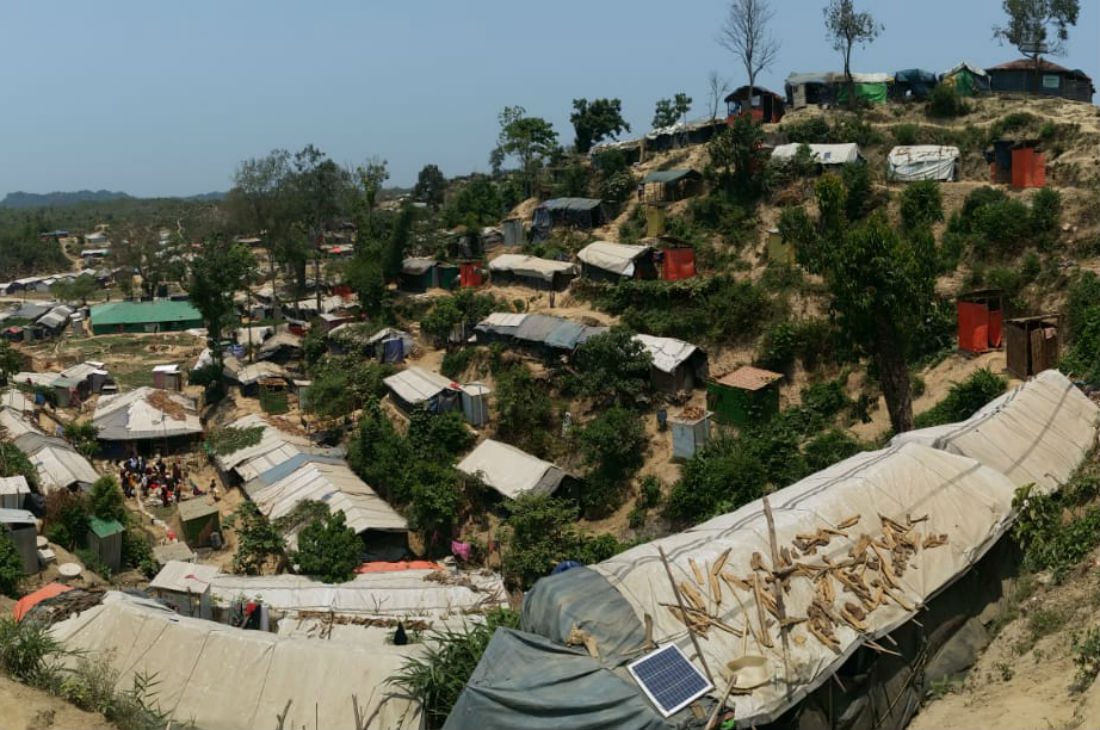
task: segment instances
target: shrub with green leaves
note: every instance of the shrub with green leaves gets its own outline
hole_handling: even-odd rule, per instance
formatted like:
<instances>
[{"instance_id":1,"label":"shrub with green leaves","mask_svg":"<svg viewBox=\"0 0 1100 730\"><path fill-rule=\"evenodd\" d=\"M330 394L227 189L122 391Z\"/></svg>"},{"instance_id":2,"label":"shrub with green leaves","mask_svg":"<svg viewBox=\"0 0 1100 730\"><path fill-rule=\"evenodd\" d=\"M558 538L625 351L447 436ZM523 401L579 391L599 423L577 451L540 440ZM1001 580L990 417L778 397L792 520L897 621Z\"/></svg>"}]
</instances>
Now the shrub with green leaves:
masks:
<instances>
[{"instance_id":1,"label":"shrub with green leaves","mask_svg":"<svg viewBox=\"0 0 1100 730\"><path fill-rule=\"evenodd\" d=\"M583 462L587 470L582 501L585 515L591 518L606 515L620 505L625 487L629 479L642 464L647 441L641 419L636 412L613 406L575 432Z\"/></svg>"},{"instance_id":2,"label":"shrub with green leaves","mask_svg":"<svg viewBox=\"0 0 1100 730\"><path fill-rule=\"evenodd\" d=\"M496 433L497 438L541 458L548 457L551 445L550 430L554 427L553 406L545 383L537 381L525 365L518 363L508 367L497 374L495 395Z\"/></svg>"},{"instance_id":3,"label":"shrub with green leaves","mask_svg":"<svg viewBox=\"0 0 1100 730\"><path fill-rule=\"evenodd\" d=\"M92 486L88 495L88 505L92 515L106 521L115 520L125 525L128 520L128 514L125 505L125 498L116 478L111 475L103 475Z\"/></svg>"},{"instance_id":4,"label":"shrub with green leaves","mask_svg":"<svg viewBox=\"0 0 1100 730\"><path fill-rule=\"evenodd\" d=\"M0 594L13 598L18 598L18 590L24 576L22 559L11 537L5 529L0 529Z\"/></svg>"},{"instance_id":5,"label":"shrub with green leaves","mask_svg":"<svg viewBox=\"0 0 1100 730\"><path fill-rule=\"evenodd\" d=\"M55 490L46 496L46 511L44 523L44 532L50 541L72 550L84 544L88 530L91 513L87 498L84 494L71 492L67 490Z\"/></svg>"},{"instance_id":6,"label":"shrub with green leaves","mask_svg":"<svg viewBox=\"0 0 1100 730\"><path fill-rule=\"evenodd\" d=\"M291 558L302 574L317 576L326 583L342 583L354 577L356 570L362 562L363 543L354 530L348 526L343 511L335 511L320 519L315 519L305 526L298 535L298 550L293 553Z\"/></svg>"},{"instance_id":7,"label":"shrub with green leaves","mask_svg":"<svg viewBox=\"0 0 1100 730\"><path fill-rule=\"evenodd\" d=\"M903 225L907 230L914 230L921 227L931 225L944 220L944 215L939 181L931 180L921 180L908 185L902 192L900 206L900 214Z\"/></svg>"},{"instance_id":8,"label":"shrub with green leaves","mask_svg":"<svg viewBox=\"0 0 1100 730\"><path fill-rule=\"evenodd\" d=\"M651 356L641 343L633 337L633 333L626 329L616 327L590 338L577 348L573 357L575 365L580 374L580 388L582 393L602 405L634 406L650 388Z\"/></svg>"},{"instance_id":9,"label":"shrub with green leaves","mask_svg":"<svg viewBox=\"0 0 1100 730\"><path fill-rule=\"evenodd\" d=\"M1087 381L1093 385L1100 385L1100 278L1089 271L1078 275L1070 285L1068 301L1066 308L1068 337L1070 347L1060 363L1061 369Z\"/></svg>"},{"instance_id":10,"label":"shrub with green leaves","mask_svg":"<svg viewBox=\"0 0 1100 730\"><path fill-rule=\"evenodd\" d=\"M220 428L208 431L207 444L214 453L223 456L227 456L242 449L257 445L261 441L264 430L264 426L257 426L245 428L228 426Z\"/></svg>"},{"instance_id":11,"label":"shrub with green leaves","mask_svg":"<svg viewBox=\"0 0 1100 730\"><path fill-rule=\"evenodd\" d=\"M920 428L962 421L968 418L994 398L1003 393L1007 387L1007 381L1002 377L995 374L986 367L973 373L961 382L952 385L946 397L930 410L916 416L914 420L915 427Z\"/></svg>"},{"instance_id":12,"label":"shrub with green leaves","mask_svg":"<svg viewBox=\"0 0 1100 730\"><path fill-rule=\"evenodd\" d=\"M970 112L970 108L961 97L953 86L946 84L939 84L932 89L927 105L928 114L933 117L942 118L952 118L962 116Z\"/></svg>"},{"instance_id":13,"label":"shrub with green leaves","mask_svg":"<svg viewBox=\"0 0 1100 730\"><path fill-rule=\"evenodd\" d=\"M237 537L238 545L233 560L233 572L251 575L259 574L264 566L271 560L281 562L285 556L285 545L282 538L254 503L250 501L243 501L231 519L237 523Z\"/></svg>"},{"instance_id":14,"label":"shrub with green leaves","mask_svg":"<svg viewBox=\"0 0 1100 730\"><path fill-rule=\"evenodd\" d=\"M35 687L46 687L57 675L55 661L66 653L58 640L53 637L48 626L36 621L18 621L8 616L0 617L0 671L18 681Z\"/></svg>"},{"instance_id":15,"label":"shrub with green leaves","mask_svg":"<svg viewBox=\"0 0 1100 730\"><path fill-rule=\"evenodd\" d=\"M393 679L395 684L418 701L423 709L428 727L442 727L469 678L473 673L497 628L519 628L520 614L509 609L497 609L485 616L483 621L472 621L461 628L445 628L434 631L424 637L422 654L409 658Z\"/></svg>"}]
</instances>

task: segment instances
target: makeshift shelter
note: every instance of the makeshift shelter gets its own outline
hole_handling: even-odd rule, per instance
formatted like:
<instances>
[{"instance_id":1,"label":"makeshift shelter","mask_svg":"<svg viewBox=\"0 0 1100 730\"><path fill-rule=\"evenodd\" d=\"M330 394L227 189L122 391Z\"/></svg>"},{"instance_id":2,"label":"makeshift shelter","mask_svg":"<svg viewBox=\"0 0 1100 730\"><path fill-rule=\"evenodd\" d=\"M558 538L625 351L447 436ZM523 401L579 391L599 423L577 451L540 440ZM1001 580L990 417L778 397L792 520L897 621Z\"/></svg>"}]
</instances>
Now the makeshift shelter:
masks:
<instances>
[{"instance_id":1,"label":"makeshift shelter","mask_svg":"<svg viewBox=\"0 0 1100 730\"><path fill-rule=\"evenodd\" d=\"M768 496L678 534L632 548L594 566L577 567L539 581L524 599L520 631L498 630L445 725L446 730L491 730L499 727L613 727L628 730L668 730L691 726L694 712L689 707L664 717L625 667L653 646L676 645L687 657L698 651L676 612L666 607L678 603L668 573L679 586L688 586L721 625L741 630L728 633L713 623L697 643L699 656L690 663L698 669L714 674L699 707L706 714L740 669L726 663L759 647L755 670L735 699L738 725L762 727L793 710L781 727L903 727L918 705L927 680L898 668L903 677L891 694L905 701L896 709L886 700L879 704L878 682L845 678L848 690L833 693L831 679L867 641L876 641L908 624L997 544L1013 522L1016 485L1005 475L968 458L910 443L873 452L863 452ZM864 602L865 587L846 593L842 569L791 574L781 589L788 616L809 618L787 630L789 641L780 646L780 632L767 607L773 590L766 582L777 546L804 545L812 535L816 556L794 562L818 565L865 559L886 600ZM922 670L952 631L932 623L922 637L900 646ZM916 532L914 548L905 550L906 562L876 555L873 538ZM599 648L598 660L583 649L568 646L575 631ZM875 659L870 652L852 673L866 672ZM840 617L853 604L861 616L852 623ZM823 531L846 525L843 536ZM909 525L907 518L920 516L925 521ZM722 601L703 598L721 591ZM942 626L958 626L945 617Z\"/></svg>"},{"instance_id":2,"label":"makeshift shelter","mask_svg":"<svg viewBox=\"0 0 1100 730\"><path fill-rule=\"evenodd\" d=\"M0 477L0 509L23 510L27 499L31 492L30 487L24 475L15 475L8 477Z\"/></svg>"},{"instance_id":3,"label":"makeshift shelter","mask_svg":"<svg viewBox=\"0 0 1100 730\"><path fill-rule=\"evenodd\" d=\"M460 392L457 385L443 375L415 366L411 366L382 380L389 390L392 399L405 413L410 413L417 408L424 407L433 413L442 413L460 406Z\"/></svg>"},{"instance_id":4,"label":"makeshift shelter","mask_svg":"<svg viewBox=\"0 0 1100 730\"><path fill-rule=\"evenodd\" d=\"M485 281L485 272L479 262L468 261L460 263L459 268L459 286L462 288L475 288L481 286Z\"/></svg>"},{"instance_id":5,"label":"makeshift shelter","mask_svg":"<svg viewBox=\"0 0 1100 730\"><path fill-rule=\"evenodd\" d=\"M256 355L258 360L275 363L284 366L294 361L300 360L302 356L302 337L289 331L283 331L275 334L260 344Z\"/></svg>"},{"instance_id":6,"label":"makeshift shelter","mask_svg":"<svg viewBox=\"0 0 1100 730\"><path fill-rule=\"evenodd\" d=\"M193 563L195 558L195 554L185 542L173 542L163 545L155 545L152 550L153 554L153 560L159 567L163 567L173 561L187 563Z\"/></svg>"},{"instance_id":7,"label":"makeshift shelter","mask_svg":"<svg viewBox=\"0 0 1100 730\"><path fill-rule=\"evenodd\" d=\"M718 423L743 427L769 419L779 412L779 381L783 378L782 374L749 366L745 366L707 382L707 407L714 412Z\"/></svg>"},{"instance_id":8,"label":"makeshift shelter","mask_svg":"<svg viewBox=\"0 0 1100 730\"><path fill-rule=\"evenodd\" d=\"M183 372L178 364L155 365L152 371L153 377L153 387L160 389L178 392L183 390Z\"/></svg>"},{"instance_id":9,"label":"makeshift shelter","mask_svg":"<svg viewBox=\"0 0 1100 730\"><path fill-rule=\"evenodd\" d=\"M577 267L568 261L559 261L519 254L502 254L489 262L488 267L494 283L499 284L515 283L538 289L546 289L559 291L567 287L570 281L576 276Z\"/></svg>"},{"instance_id":10,"label":"makeshift shelter","mask_svg":"<svg viewBox=\"0 0 1100 730\"><path fill-rule=\"evenodd\" d=\"M1045 172L1045 156L1040 150L1040 143L1036 140L1020 140L1012 143L1008 151L1009 157L1008 170L1002 170L1000 164L996 163L995 182L1007 182L1015 189L1035 188L1044 187L1046 183ZM996 141L994 145L996 150Z\"/></svg>"},{"instance_id":11,"label":"makeshift shelter","mask_svg":"<svg viewBox=\"0 0 1100 730\"><path fill-rule=\"evenodd\" d=\"M109 569L114 572L120 570L122 563L122 541L125 528L118 520L105 520L92 516L89 520L89 529L87 535L88 549Z\"/></svg>"},{"instance_id":12,"label":"makeshift shelter","mask_svg":"<svg viewBox=\"0 0 1100 730\"><path fill-rule=\"evenodd\" d=\"M191 723L206 730L233 730L271 725L285 712L286 727L315 726L321 728L354 727L356 714L350 698L357 697L360 713L379 727L396 730L416 730L423 726L419 707L390 684L390 678L411 658L423 652L422 645L367 645L280 637L271 633L240 629L205 620L183 617L156 602L110 591L102 603L52 627L52 635L68 649L104 659L118 672L115 690L129 689L137 675L158 677L157 703L174 725Z\"/></svg>"},{"instance_id":13,"label":"makeshift shelter","mask_svg":"<svg viewBox=\"0 0 1100 730\"><path fill-rule=\"evenodd\" d=\"M205 498L193 498L179 503L178 512L182 535L189 546L193 548L210 546L211 542L211 535L220 530L220 514L216 505L207 502Z\"/></svg>"},{"instance_id":14,"label":"makeshift shelter","mask_svg":"<svg viewBox=\"0 0 1100 730\"><path fill-rule=\"evenodd\" d=\"M785 162L794 158L800 147L805 146L809 148L810 155L813 162L823 167L839 166L861 162L865 160L857 143L830 144L812 144L788 143L775 146L771 154L772 162Z\"/></svg>"},{"instance_id":15,"label":"makeshift shelter","mask_svg":"<svg viewBox=\"0 0 1100 730\"><path fill-rule=\"evenodd\" d=\"M838 105L843 105L848 103L849 88L853 89L855 98L864 103L875 104L885 104L888 98L890 85L892 85L894 78L891 74L881 73L860 73L852 72L851 85L843 74L835 74L833 81L835 88L835 97Z\"/></svg>"},{"instance_id":16,"label":"makeshift shelter","mask_svg":"<svg viewBox=\"0 0 1100 730\"><path fill-rule=\"evenodd\" d=\"M310 500L325 503L331 512L343 511L347 524L364 540L364 552L374 559L386 560L401 559L407 552L407 522L368 485L359 478L341 459L312 455L301 455L266 470L244 484L244 490L264 515L273 520L290 513L301 501ZM290 546L296 546L297 533L296 529L285 535Z\"/></svg>"},{"instance_id":17,"label":"makeshift shelter","mask_svg":"<svg viewBox=\"0 0 1100 730\"><path fill-rule=\"evenodd\" d=\"M436 263L434 259L426 257L408 257L403 260L399 279L402 288L411 291L425 291L435 285L435 271Z\"/></svg>"},{"instance_id":18,"label":"makeshift shelter","mask_svg":"<svg viewBox=\"0 0 1100 730\"><path fill-rule=\"evenodd\" d=\"M581 262L581 274L587 278L617 281L623 278L646 279L656 278L656 271L653 260L653 249L643 245L631 245L602 241L596 241L582 248L576 255Z\"/></svg>"},{"instance_id":19,"label":"makeshift shelter","mask_svg":"<svg viewBox=\"0 0 1100 730\"><path fill-rule=\"evenodd\" d=\"M509 218L502 221L501 225L504 245L509 246L515 246L522 245L526 240L526 234L524 230L524 225L522 220L518 218Z\"/></svg>"},{"instance_id":20,"label":"makeshift shelter","mask_svg":"<svg viewBox=\"0 0 1100 730\"><path fill-rule=\"evenodd\" d=\"M245 365L233 357L225 357L224 362L223 375L230 381L237 383L241 390L241 394L252 398L259 394L261 381L280 379L284 381L291 377L290 373L282 366L274 362L260 361Z\"/></svg>"},{"instance_id":21,"label":"makeshift shelter","mask_svg":"<svg viewBox=\"0 0 1100 730\"><path fill-rule=\"evenodd\" d=\"M989 92L990 88L990 78L984 69L977 65L964 61L940 75L940 83L954 89L959 96L967 97Z\"/></svg>"},{"instance_id":22,"label":"makeshift shelter","mask_svg":"<svg viewBox=\"0 0 1100 730\"><path fill-rule=\"evenodd\" d=\"M42 602L60 595L74 589L69 586L61 583L52 582L35 591L24 596L17 601L13 609L13 617L16 622L21 621L32 608Z\"/></svg>"},{"instance_id":23,"label":"makeshift shelter","mask_svg":"<svg viewBox=\"0 0 1100 730\"><path fill-rule=\"evenodd\" d=\"M495 312L491 314L474 327L477 339L480 344L487 344L493 342L507 341L513 338L518 329L529 315L522 313Z\"/></svg>"},{"instance_id":24,"label":"makeshift shelter","mask_svg":"<svg viewBox=\"0 0 1100 730\"><path fill-rule=\"evenodd\" d=\"M891 445L917 443L971 458L1006 475L1017 488L1033 483L1041 493L1050 493L1067 483L1094 445L1100 409L1064 375L1056 370L1047 370L991 401L965 421L906 432L895 436Z\"/></svg>"},{"instance_id":25,"label":"makeshift shelter","mask_svg":"<svg viewBox=\"0 0 1100 730\"><path fill-rule=\"evenodd\" d=\"M599 199L566 197L568 198L557 198L544 201L533 211L532 229L541 236L547 235L552 227L567 227L587 230L601 226L608 218L603 201Z\"/></svg>"},{"instance_id":26,"label":"makeshift shelter","mask_svg":"<svg viewBox=\"0 0 1100 730\"><path fill-rule=\"evenodd\" d=\"M388 620L422 621L432 623L456 616L476 616L507 604L507 595L500 575L481 571L449 571L438 568L407 567L395 570L362 572L349 581L336 585L323 583L305 576L290 575L262 576L215 575L210 580L210 595L216 605L227 606L242 597L263 602L272 612L301 620L302 614L325 613L340 616Z\"/></svg>"},{"instance_id":27,"label":"makeshift shelter","mask_svg":"<svg viewBox=\"0 0 1100 730\"><path fill-rule=\"evenodd\" d=\"M956 303L958 346L961 351L975 353L982 353L1002 346L1003 307L1003 293L999 290L980 290L959 295Z\"/></svg>"},{"instance_id":28,"label":"makeshift shelter","mask_svg":"<svg viewBox=\"0 0 1100 730\"><path fill-rule=\"evenodd\" d=\"M994 93L1019 93L1055 96L1091 104L1095 89L1092 79L1080 69L1069 69L1044 59L1039 60L1038 66L1030 59L1025 58L1001 64L986 69L989 78L990 88Z\"/></svg>"},{"instance_id":29,"label":"makeshift shelter","mask_svg":"<svg viewBox=\"0 0 1100 730\"><path fill-rule=\"evenodd\" d=\"M92 333L96 335L115 333L130 333L178 331L203 327L203 320L199 311L190 302L165 299L137 302L132 301L110 302L93 306L91 310L91 323Z\"/></svg>"},{"instance_id":30,"label":"makeshift shelter","mask_svg":"<svg viewBox=\"0 0 1100 730\"><path fill-rule=\"evenodd\" d=\"M915 68L899 71L894 74L894 81L891 91L891 97L900 100L925 100L939 81L935 73Z\"/></svg>"},{"instance_id":31,"label":"makeshift shelter","mask_svg":"<svg viewBox=\"0 0 1100 730\"><path fill-rule=\"evenodd\" d=\"M778 94L762 87L745 85L734 90L724 98L727 108L727 123L732 123L736 117L746 114L750 115L754 121L766 123L776 123L780 121L785 111L784 98Z\"/></svg>"},{"instance_id":32,"label":"makeshift shelter","mask_svg":"<svg viewBox=\"0 0 1100 730\"><path fill-rule=\"evenodd\" d=\"M489 422L489 397L492 391L487 385L480 383L469 383L461 385L462 397L461 395L463 413L466 422L478 428Z\"/></svg>"},{"instance_id":33,"label":"makeshift shelter","mask_svg":"<svg viewBox=\"0 0 1100 730\"><path fill-rule=\"evenodd\" d=\"M77 387L82 399L94 393L106 392L110 390L117 391L117 386L107 370L103 362L95 361L86 361L61 370L60 376L78 383Z\"/></svg>"},{"instance_id":34,"label":"makeshift shelter","mask_svg":"<svg viewBox=\"0 0 1100 730\"><path fill-rule=\"evenodd\" d=\"M690 391L698 384L705 382L708 375L706 353L694 345L675 338L661 337L646 335L635 335L633 339L639 342L651 358L651 379L655 388L669 392Z\"/></svg>"},{"instance_id":35,"label":"makeshift shelter","mask_svg":"<svg viewBox=\"0 0 1100 730\"><path fill-rule=\"evenodd\" d=\"M1015 318L1004 321L1004 333L1006 348L1006 368L1021 380L1056 366L1059 358L1061 322L1061 315L1053 314Z\"/></svg>"},{"instance_id":36,"label":"makeshift shelter","mask_svg":"<svg viewBox=\"0 0 1100 730\"><path fill-rule=\"evenodd\" d=\"M39 562L37 550L37 523L33 514L25 509L16 509L0 508L0 529L5 531L13 543L21 559L24 574L32 574L39 571Z\"/></svg>"},{"instance_id":37,"label":"makeshift shelter","mask_svg":"<svg viewBox=\"0 0 1100 730\"><path fill-rule=\"evenodd\" d=\"M692 169L670 169L650 172L642 180L645 203L667 203L685 199L699 194L702 189L702 174Z\"/></svg>"},{"instance_id":38,"label":"makeshift shelter","mask_svg":"<svg viewBox=\"0 0 1100 730\"><path fill-rule=\"evenodd\" d=\"M194 616L199 614L202 597L208 592L210 580L221 572L217 566L172 560L165 564L149 584L148 591L160 601L169 605L182 616Z\"/></svg>"},{"instance_id":39,"label":"makeshift shelter","mask_svg":"<svg viewBox=\"0 0 1100 730\"><path fill-rule=\"evenodd\" d=\"M480 478L484 484L506 498L515 499L526 494L550 495L557 491L568 476L565 471L553 464L536 457L508 444L491 439L487 439L481 443L457 465L457 469L466 474Z\"/></svg>"},{"instance_id":40,"label":"makeshift shelter","mask_svg":"<svg viewBox=\"0 0 1100 730\"><path fill-rule=\"evenodd\" d=\"M202 435L203 427L198 417L194 402L181 394L164 391L149 387L143 387L121 394L100 397L92 421L97 428L99 441L119 444L158 441L163 442L165 448L194 441Z\"/></svg>"},{"instance_id":41,"label":"makeshift shelter","mask_svg":"<svg viewBox=\"0 0 1100 730\"><path fill-rule=\"evenodd\" d=\"M908 182L922 180L955 181L959 179L959 148L951 146L925 145L911 145L893 147L887 156L887 179L893 181Z\"/></svg>"},{"instance_id":42,"label":"makeshift shelter","mask_svg":"<svg viewBox=\"0 0 1100 730\"><path fill-rule=\"evenodd\" d=\"M793 73L788 76L785 83L785 89L787 105L794 109L799 109L809 105L824 105L833 103L835 99L833 84L833 74L828 72L815 72L813 73Z\"/></svg>"},{"instance_id":43,"label":"makeshift shelter","mask_svg":"<svg viewBox=\"0 0 1100 730\"><path fill-rule=\"evenodd\" d=\"M377 331L366 340L366 348L367 354L375 358L380 362L394 364L403 363L408 355L412 353L415 346L415 340L411 334L402 330L390 327L386 327Z\"/></svg>"},{"instance_id":44,"label":"makeshift shelter","mask_svg":"<svg viewBox=\"0 0 1100 730\"><path fill-rule=\"evenodd\" d=\"M23 419L22 415L8 408L0 408L0 425L14 445L35 466L39 491L45 496L54 490L87 488L98 479L99 475L85 457L74 450L72 446L62 439L44 434L34 425Z\"/></svg>"},{"instance_id":45,"label":"makeshift shelter","mask_svg":"<svg viewBox=\"0 0 1100 730\"><path fill-rule=\"evenodd\" d=\"M704 449L710 440L710 426L713 413L703 409L691 407L683 409L679 414L669 416L668 420L672 434L673 458L686 460L691 458L698 452Z\"/></svg>"},{"instance_id":46,"label":"makeshift shelter","mask_svg":"<svg viewBox=\"0 0 1100 730\"><path fill-rule=\"evenodd\" d=\"M45 336L58 336L65 328L74 310L67 306L61 305L55 307L38 319L35 323L35 327L41 331Z\"/></svg>"}]
</instances>

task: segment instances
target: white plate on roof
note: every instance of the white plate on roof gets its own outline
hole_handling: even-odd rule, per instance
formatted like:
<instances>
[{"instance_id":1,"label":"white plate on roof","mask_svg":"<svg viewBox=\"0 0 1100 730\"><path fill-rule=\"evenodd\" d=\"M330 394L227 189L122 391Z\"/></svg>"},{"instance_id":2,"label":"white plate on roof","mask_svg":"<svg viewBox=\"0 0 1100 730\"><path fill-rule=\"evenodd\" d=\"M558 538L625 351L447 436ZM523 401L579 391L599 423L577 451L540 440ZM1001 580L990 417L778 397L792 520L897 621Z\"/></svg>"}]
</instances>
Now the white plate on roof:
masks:
<instances>
[{"instance_id":1,"label":"white plate on roof","mask_svg":"<svg viewBox=\"0 0 1100 730\"><path fill-rule=\"evenodd\" d=\"M76 563L68 562L58 566L58 571L60 575L67 578L71 578L79 576L83 570L82 566Z\"/></svg>"}]
</instances>

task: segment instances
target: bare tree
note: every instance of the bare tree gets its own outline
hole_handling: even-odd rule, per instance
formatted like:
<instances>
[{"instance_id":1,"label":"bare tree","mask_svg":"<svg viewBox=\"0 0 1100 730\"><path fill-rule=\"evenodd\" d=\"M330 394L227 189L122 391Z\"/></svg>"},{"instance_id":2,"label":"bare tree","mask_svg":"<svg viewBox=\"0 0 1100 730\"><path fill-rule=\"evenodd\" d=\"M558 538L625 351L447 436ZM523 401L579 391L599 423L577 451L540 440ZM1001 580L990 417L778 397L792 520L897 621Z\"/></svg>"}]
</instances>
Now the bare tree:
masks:
<instances>
[{"instance_id":1,"label":"bare tree","mask_svg":"<svg viewBox=\"0 0 1100 730\"><path fill-rule=\"evenodd\" d=\"M768 26L774 15L769 0L730 0L729 13L718 37L718 42L737 57L743 64L748 78L750 89L755 86L756 76L771 65L778 54L780 44L768 30Z\"/></svg>"},{"instance_id":2,"label":"bare tree","mask_svg":"<svg viewBox=\"0 0 1100 730\"><path fill-rule=\"evenodd\" d=\"M716 119L720 103L730 89L728 81L720 77L717 71L713 70L709 72L707 79L708 85L708 98L710 102L710 119Z\"/></svg>"},{"instance_id":3,"label":"bare tree","mask_svg":"<svg viewBox=\"0 0 1100 730\"><path fill-rule=\"evenodd\" d=\"M844 61L844 72L848 88L848 104L854 104L854 84L850 69L852 52L855 45L865 46L873 42L886 27L877 22L869 12L860 12L855 9L854 0L829 0L829 4L823 10L827 35L835 50L842 54Z\"/></svg>"}]
</instances>

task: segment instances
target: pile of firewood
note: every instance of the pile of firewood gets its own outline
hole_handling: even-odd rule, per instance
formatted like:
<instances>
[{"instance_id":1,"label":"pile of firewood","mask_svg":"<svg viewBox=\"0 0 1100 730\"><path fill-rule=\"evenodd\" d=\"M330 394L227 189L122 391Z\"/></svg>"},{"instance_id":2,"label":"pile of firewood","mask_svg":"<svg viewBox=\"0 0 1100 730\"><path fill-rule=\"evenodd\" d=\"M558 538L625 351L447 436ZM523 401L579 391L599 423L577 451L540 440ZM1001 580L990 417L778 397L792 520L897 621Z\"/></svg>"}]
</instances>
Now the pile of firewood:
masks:
<instances>
[{"instance_id":1,"label":"pile of firewood","mask_svg":"<svg viewBox=\"0 0 1100 730\"><path fill-rule=\"evenodd\" d=\"M750 558L751 573L742 578L726 567L730 549L723 552L709 568L688 559L694 581L684 580L677 585L684 606L663 603L691 632L705 637L712 628L738 636L750 633L761 647L774 647L773 627L786 632L803 623L807 632L823 645L839 654L841 644L836 637L836 627L847 626L861 634L869 634L868 615L889 601L910 612L916 608L905 599L898 582L911 567L917 552L948 544L947 534L918 535L916 527L928 519L927 515L898 521L879 514L880 534L851 536L848 531L862 520L858 514L841 521L836 528L822 528L813 533L797 534L791 545L778 548L778 565L769 566L764 556L755 551ZM803 616L781 616L775 581L784 594L789 593L791 580L799 578L812 582L815 592ZM745 621L744 631L720 619L724 600L723 584L741 608ZM836 562L823 553L816 561L805 560L838 539L852 540L845 559ZM746 608L738 592L751 593L756 609L754 617ZM806 635L793 636L795 644L805 644Z\"/></svg>"}]
</instances>

